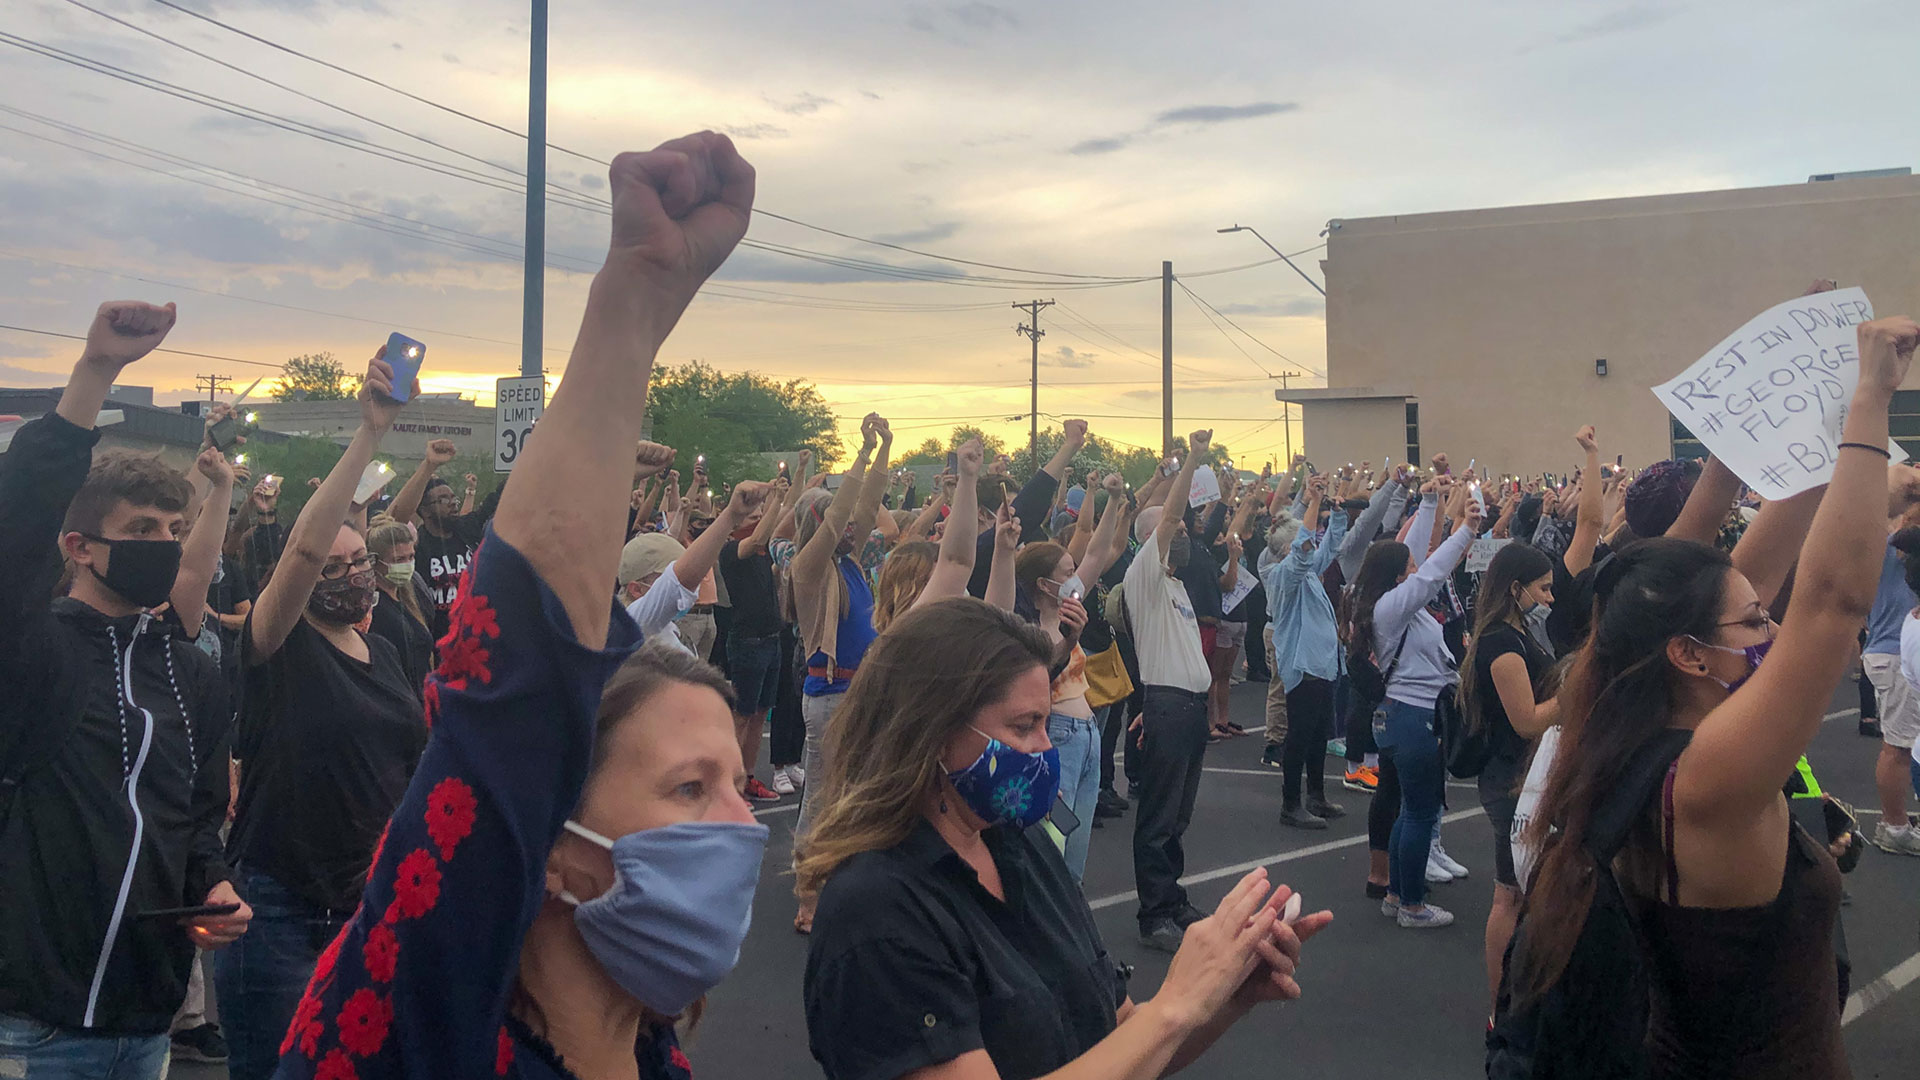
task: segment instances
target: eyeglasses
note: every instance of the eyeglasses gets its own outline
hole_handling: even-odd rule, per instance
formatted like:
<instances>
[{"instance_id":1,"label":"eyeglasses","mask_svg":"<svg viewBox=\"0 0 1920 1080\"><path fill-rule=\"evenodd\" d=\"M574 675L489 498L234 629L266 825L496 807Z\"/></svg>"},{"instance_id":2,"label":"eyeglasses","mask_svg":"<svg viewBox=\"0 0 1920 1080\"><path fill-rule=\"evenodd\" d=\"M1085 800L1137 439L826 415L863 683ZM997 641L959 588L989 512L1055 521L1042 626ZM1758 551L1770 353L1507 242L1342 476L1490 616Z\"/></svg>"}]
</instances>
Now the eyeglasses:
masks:
<instances>
[{"instance_id":1,"label":"eyeglasses","mask_svg":"<svg viewBox=\"0 0 1920 1080\"><path fill-rule=\"evenodd\" d=\"M1756 614L1745 619L1715 624L1717 628L1724 628L1741 627L1757 633L1764 632L1770 641L1777 635L1778 625L1768 614Z\"/></svg>"},{"instance_id":2,"label":"eyeglasses","mask_svg":"<svg viewBox=\"0 0 1920 1080\"><path fill-rule=\"evenodd\" d=\"M335 563L330 562L323 565L320 572L322 578L329 580L339 580L354 573L370 570L374 564L371 555L363 554L360 558L350 563L343 562Z\"/></svg>"}]
</instances>

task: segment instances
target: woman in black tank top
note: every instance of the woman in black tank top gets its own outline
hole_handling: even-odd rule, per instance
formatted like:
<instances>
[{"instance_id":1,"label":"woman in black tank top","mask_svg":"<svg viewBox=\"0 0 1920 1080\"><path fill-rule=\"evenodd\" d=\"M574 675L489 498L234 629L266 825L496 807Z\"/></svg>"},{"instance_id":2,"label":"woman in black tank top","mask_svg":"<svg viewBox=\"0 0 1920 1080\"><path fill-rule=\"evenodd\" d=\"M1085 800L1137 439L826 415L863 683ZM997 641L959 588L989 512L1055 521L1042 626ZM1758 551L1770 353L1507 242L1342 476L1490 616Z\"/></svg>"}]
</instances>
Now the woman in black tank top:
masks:
<instances>
[{"instance_id":1,"label":"woman in black tank top","mask_svg":"<svg viewBox=\"0 0 1920 1080\"><path fill-rule=\"evenodd\" d=\"M1533 941L1510 981L1522 999L1546 991L1560 980L1591 905L1594 867L1584 847L1598 807L1619 783L1635 753L1670 728L1692 733L1615 867L1631 901L1643 910L1639 930L1651 980L1649 1063L1654 1077L1738 1076L1745 1080L1808 1080L1849 1075L1841 1038L1833 934L1838 914L1838 873L1830 854L1791 822L1781 786L1815 734L1876 591L1890 490L1905 492L1907 477L1887 472L1888 406L1920 343L1920 323L1896 317L1859 326L1860 375L1826 491L1770 502L1729 558L1700 538L1654 538L1627 546L1596 567L1593 629L1558 698L1564 734L1529 836L1543 854L1528 899ZM1776 627L1767 609L1791 568L1798 580L1783 623ZM1689 507L1679 521L1718 523L1725 507Z\"/></svg>"}]
</instances>

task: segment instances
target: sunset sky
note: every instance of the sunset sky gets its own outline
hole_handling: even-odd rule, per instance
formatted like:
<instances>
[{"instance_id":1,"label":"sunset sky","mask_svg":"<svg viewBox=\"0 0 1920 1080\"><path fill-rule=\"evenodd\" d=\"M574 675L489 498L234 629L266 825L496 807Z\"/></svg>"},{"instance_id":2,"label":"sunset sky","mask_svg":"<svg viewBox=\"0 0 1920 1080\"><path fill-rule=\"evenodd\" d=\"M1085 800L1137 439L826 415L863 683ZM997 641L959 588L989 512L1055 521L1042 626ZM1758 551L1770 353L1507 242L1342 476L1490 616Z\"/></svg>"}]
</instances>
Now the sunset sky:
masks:
<instances>
[{"instance_id":1,"label":"sunset sky","mask_svg":"<svg viewBox=\"0 0 1920 1080\"><path fill-rule=\"evenodd\" d=\"M1214 232L1236 222L1253 225L1288 253L1316 247L1328 219L1804 181L1809 173L1915 163L1911 9L1904 0L1661 3L1353 2L772 3L719 0L679 5L553 0L549 140L599 159L708 126L732 134L760 173L758 207L830 229L1020 271L961 266L757 217L750 240L971 281L922 282L760 250L740 250L682 322L661 358L814 380L851 429L870 407L889 415L906 446L967 421L1024 441L1029 351L1010 304L1040 296L1062 302L1042 315L1042 424L1087 415L1095 433L1141 445L1159 441L1160 260L1186 275L1270 258L1253 237ZM328 350L355 367L394 329L429 343L428 389L490 392L519 362L521 196L512 192L525 141L236 35L151 0L83 0L87 6L360 115L305 100L62 0L8 0L0 99L0 323L79 334L101 298L177 300L176 349L273 364L293 354ZM178 0L232 25L517 131L525 126L527 5L509 0ZM1259 341L1221 331L1176 289L1177 430L1208 425L1245 461L1281 454L1271 371L1325 372L1324 309L1317 292L1277 262L1187 282ZM546 328L549 369L561 374L591 269L604 251L604 215L551 203ZM22 50L23 40L331 131L345 146L270 126ZM77 342L0 330L0 384L60 384ZM127 378L179 401L197 373L219 371L243 386L268 368L158 354ZM604 167L555 150L549 176L575 203L604 197ZM1321 251L1296 260L1318 280ZM434 244L398 219L432 224ZM400 163L351 148L375 142ZM1110 286L1089 275L1156 279Z\"/></svg>"}]
</instances>

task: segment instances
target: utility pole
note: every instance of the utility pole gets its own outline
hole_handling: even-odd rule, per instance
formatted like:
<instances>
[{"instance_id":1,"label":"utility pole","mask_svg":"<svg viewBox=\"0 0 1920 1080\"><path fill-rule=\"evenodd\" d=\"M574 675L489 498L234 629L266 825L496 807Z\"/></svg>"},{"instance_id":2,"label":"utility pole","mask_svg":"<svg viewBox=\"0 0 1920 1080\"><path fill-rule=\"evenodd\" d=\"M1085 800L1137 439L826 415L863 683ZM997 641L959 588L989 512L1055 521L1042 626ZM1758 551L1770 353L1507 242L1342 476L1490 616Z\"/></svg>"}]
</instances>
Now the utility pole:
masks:
<instances>
[{"instance_id":1,"label":"utility pole","mask_svg":"<svg viewBox=\"0 0 1920 1080\"><path fill-rule=\"evenodd\" d=\"M524 255L523 305L522 378L542 375L543 342L544 256L544 211L545 197L548 0L532 0L531 4Z\"/></svg>"},{"instance_id":2,"label":"utility pole","mask_svg":"<svg viewBox=\"0 0 1920 1080\"><path fill-rule=\"evenodd\" d=\"M1162 366L1163 455L1170 453L1173 443L1173 412L1172 337L1173 285L1174 280L1171 261L1163 261L1162 276L1163 293Z\"/></svg>"},{"instance_id":3,"label":"utility pole","mask_svg":"<svg viewBox=\"0 0 1920 1080\"><path fill-rule=\"evenodd\" d=\"M1036 299L1024 304L1016 303L1010 306L1028 312L1030 323L1016 326L1016 332L1029 338L1032 346L1032 369L1030 419L1030 454L1034 473L1039 472L1038 457L1037 424L1038 413L1037 404L1038 376L1037 348L1039 338L1045 336L1045 332L1039 328L1039 312L1054 305L1054 301Z\"/></svg>"},{"instance_id":4,"label":"utility pole","mask_svg":"<svg viewBox=\"0 0 1920 1080\"><path fill-rule=\"evenodd\" d=\"M214 374L195 376L196 390L207 390L209 402L215 401L219 393L226 392L230 393L232 389L230 376Z\"/></svg>"},{"instance_id":5,"label":"utility pole","mask_svg":"<svg viewBox=\"0 0 1920 1080\"><path fill-rule=\"evenodd\" d=\"M1283 407L1283 437L1284 469L1292 470L1291 435L1291 403L1283 398L1280 400ZM1288 380L1294 377L1304 377L1303 373L1295 371L1286 371L1270 376L1281 380L1283 388L1282 395L1286 393Z\"/></svg>"}]
</instances>

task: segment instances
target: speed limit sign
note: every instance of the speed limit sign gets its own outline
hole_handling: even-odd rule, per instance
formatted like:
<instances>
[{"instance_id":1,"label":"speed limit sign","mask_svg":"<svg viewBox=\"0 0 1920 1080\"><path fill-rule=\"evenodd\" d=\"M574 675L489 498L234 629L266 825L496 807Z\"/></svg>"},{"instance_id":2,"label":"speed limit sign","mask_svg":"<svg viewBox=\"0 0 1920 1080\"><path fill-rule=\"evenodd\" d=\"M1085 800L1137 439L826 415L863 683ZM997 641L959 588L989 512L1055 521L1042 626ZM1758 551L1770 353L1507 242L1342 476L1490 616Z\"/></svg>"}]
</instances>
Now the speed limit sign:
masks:
<instances>
[{"instance_id":1,"label":"speed limit sign","mask_svg":"<svg viewBox=\"0 0 1920 1080\"><path fill-rule=\"evenodd\" d=\"M544 408L544 376L499 378L496 385L496 452L494 466L496 472L509 473L524 451L528 439Z\"/></svg>"}]
</instances>

